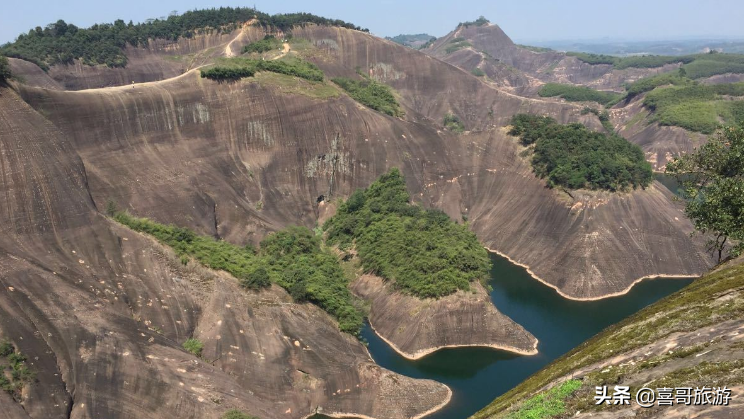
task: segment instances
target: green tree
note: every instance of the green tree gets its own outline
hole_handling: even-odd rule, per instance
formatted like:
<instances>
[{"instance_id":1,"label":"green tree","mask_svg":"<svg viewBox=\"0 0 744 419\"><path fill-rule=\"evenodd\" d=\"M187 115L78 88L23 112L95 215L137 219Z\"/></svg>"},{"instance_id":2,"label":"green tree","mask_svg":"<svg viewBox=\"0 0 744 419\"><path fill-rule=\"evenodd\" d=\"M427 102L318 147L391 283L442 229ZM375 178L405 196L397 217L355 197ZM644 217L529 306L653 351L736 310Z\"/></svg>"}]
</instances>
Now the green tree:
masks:
<instances>
[{"instance_id":1,"label":"green tree","mask_svg":"<svg viewBox=\"0 0 744 419\"><path fill-rule=\"evenodd\" d=\"M270 277L268 271L263 267L259 267L247 274L246 278L241 278L241 285L246 288L256 290L258 290L269 287L271 283Z\"/></svg>"},{"instance_id":2,"label":"green tree","mask_svg":"<svg viewBox=\"0 0 744 419\"><path fill-rule=\"evenodd\" d=\"M0 82L4 82L5 81L11 77L11 73L9 63L6 57L1 55L0 56Z\"/></svg>"},{"instance_id":3,"label":"green tree","mask_svg":"<svg viewBox=\"0 0 744 419\"><path fill-rule=\"evenodd\" d=\"M722 129L705 144L693 152L677 158L666 166L666 172L675 176L683 187L683 198L686 202L685 212L693 222L697 230L704 234L712 234L713 238L708 241L709 251L718 254L718 262L722 260L724 251L728 248L729 256L734 257L740 254L744 248L744 126L730 126Z\"/></svg>"}]
</instances>

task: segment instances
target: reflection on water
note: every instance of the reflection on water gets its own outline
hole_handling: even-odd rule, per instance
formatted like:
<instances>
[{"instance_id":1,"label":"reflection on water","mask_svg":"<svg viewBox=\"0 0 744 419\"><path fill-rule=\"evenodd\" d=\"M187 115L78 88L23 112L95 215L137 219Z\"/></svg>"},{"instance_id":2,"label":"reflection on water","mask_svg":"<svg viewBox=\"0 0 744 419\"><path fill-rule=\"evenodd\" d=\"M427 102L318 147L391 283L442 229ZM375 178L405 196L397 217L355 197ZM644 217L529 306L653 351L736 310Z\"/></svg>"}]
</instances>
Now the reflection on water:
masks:
<instances>
[{"instance_id":1,"label":"reflection on water","mask_svg":"<svg viewBox=\"0 0 744 419\"><path fill-rule=\"evenodd\" d=\"M527 377L547 364L605 328L663 297L676 291L690 283L693 279L657 279L643 281L632 288L628 294L599 301L580 302L562 298L551 288L530 277L524 268L513 264L503 257L492 253L493 268L491 274L492 300L498 309L523 326L539 339L538 354L533 356L519 356L507 352L486 348L459 348L443 349L416 361L409 360L397 354L368 327L363 330L362 335L369 343L369 350L375 361L383 367L410 377L432 379L448 385L453 391L452 401L443 409L427 417L431 419L464 419L487 405L495 398L512 388Z\"/></svg>"}]
</instances>

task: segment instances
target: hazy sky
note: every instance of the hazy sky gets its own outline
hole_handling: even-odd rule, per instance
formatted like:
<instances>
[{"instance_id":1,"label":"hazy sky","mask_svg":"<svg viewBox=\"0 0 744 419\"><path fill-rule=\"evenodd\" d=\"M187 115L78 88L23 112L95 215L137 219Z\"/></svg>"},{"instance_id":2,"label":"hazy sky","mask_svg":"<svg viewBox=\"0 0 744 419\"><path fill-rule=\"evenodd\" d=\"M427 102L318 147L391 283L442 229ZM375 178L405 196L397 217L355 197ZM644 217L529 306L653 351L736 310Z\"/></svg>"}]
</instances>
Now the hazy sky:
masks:
<instances>
[{"instance_id":1,"label":"hazy sky","mask_svg":"<svg viewBox=\"0 0 744 419\"><path fill-rule=\"evenodd\" d=\"M171 10L182 11L222 6L254 6L268 14L304 11L327 17L342 19L370 29L375 35L390 36L402 33L427 33L439 37L453 29L458 22L476 19L481 14L498 24L514 40L525 41L608 38L612 40L625 39L674 39L700 37L744 38L744 2L740 0L619 0L613 1L591 0L477 0L365 0L259 0L244 2L225 0L138 0L118 1L84 0L22 0L4 2L0 19L0 43L11 41L21 32L62 19L81 27L87 27L94 23L111 22L118 18L137 22L168 15Z\"/></svg>"}]
</instances>

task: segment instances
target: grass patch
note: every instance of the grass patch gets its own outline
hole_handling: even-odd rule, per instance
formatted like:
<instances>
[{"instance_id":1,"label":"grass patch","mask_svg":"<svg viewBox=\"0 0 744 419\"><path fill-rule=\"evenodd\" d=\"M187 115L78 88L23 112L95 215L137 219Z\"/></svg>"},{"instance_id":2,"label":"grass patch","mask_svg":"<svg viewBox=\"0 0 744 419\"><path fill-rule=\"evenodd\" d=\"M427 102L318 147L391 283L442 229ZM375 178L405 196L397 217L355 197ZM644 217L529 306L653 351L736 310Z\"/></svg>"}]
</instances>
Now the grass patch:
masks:
<instances>
[{"instance_id":1,"label":"grass patch","mask_svg":"<svg viewBox=\"0 0 744 419\"><path fill-rule=\"evenodd\" d=\"M658 87L668 85L682 86L693 85L693 81L687 77L682 76L678 73L666 73L640 79L627 86L627 96L629 99L646 92L651 91Z\"/></svg>"},{"instance_id":2,"label":"grass patch","mask_svg":"<svg viewBox=\"0 0 744 419\"><path fill-rule=\"evenodd\" d=\"M388 86L366 77L360 80L342 77L336 77L331 80L344 90L356 101L370 108L388 115L398 117L404 114L393 93L392 89Z\"/></svg>"},{"instance_id":3,"label":"grass patch","mask_svg":"<svg viewBox=\"0 0 744 419\"><path fill-rule=\"evenodd\" d=\"M328 243L336 245L342 250L355 246L364 269L392 282L397 289L421 298L446 296L460 290L470 290L470 282L487 278L491 266L487 253L466 225L456 224L443 212L431 209L425 210L409 203L410 199L404 179L398 169L393 169L381 177L366 189L357 190L339 208L337 214L324 224Z\"/></svg>"},{"instance_id":4,"label":"grass patch","mask_svg":"<svg viewBox=\"0 0 744 419\"><path fill-rule=\"evenodd\" d=\"M278 88L282 93L291 94L297 94L313 98L322 100L334 98L340 96L340 91L335 85L324 82L322 83L309 81L295 77L277 73L263 72L255 75L253 80L262 86L273 86Z\"/></svg>"},{"instance_id":5,"label":"grass patch","mask_svg":"<svg viewBox=\"0 0 744 419\"><path fill-rule=\"evenodd\" d=\"M615 134L605 134L591 131L581 124L575 123L566 125L558 124L553 118L526 114L517 114L512 119L509 135L518 136L523 146L534 146L531 162L536 175L547 180L550 187L560 186L572 189L586 188L619 191L648 186L652 179L651 166L645 159L640 147Z\"/></svg>"},{"instance_id":6,"label":"grass patch","mask_svg":"<svg viewBox=\"0 0 744 419\"><path fill-rule=\"evenodd\" d=\"M593 101L605 105L611 102L618 100L622 95L618 93L598 91L585 86L578 86L567 84L551 83L547 83L542 86L538 92L539 96L544 97L560 97L568 101L573 102Z\"/></svg>"},{"instance_id":7,"label":"grass patch","mask_svg":"<svg viewBox=\"0 0 744 419\"><path fill-rule=\"evenodd\" d=\"M552 388L543 394L536 395L525 401L514 411L507 416L510 419L538 419L555 417L565 413L565 400L578 390L582 386L582 382L578 380L568 380Z\"/></svg>"},{"instance_id":8,"label":"grass patch","mask_svg":"<svg viewBox=\"0 0 744 419\"><path fill-rule=\"evenodd\" d=\"M258 250L248 246L240 246L199 235L188 229L160 224L144 218L138 218L119 211L114 216L115 220L131 229L151 235L163 243L172 247L178 256L192 257L209 268L228 272L236 278L244 288L256 288L256 277L263 277L262 269L267 273L270 281L284 287L296 302L311 302L338 319L340 330L355 335L360 331L364 317L359 304L347 288L348 282L336 256L327 249L322 248L321 238L305 227L290 227L282 231L270 234L262 241Z\"/></svg>"}]
</instances>

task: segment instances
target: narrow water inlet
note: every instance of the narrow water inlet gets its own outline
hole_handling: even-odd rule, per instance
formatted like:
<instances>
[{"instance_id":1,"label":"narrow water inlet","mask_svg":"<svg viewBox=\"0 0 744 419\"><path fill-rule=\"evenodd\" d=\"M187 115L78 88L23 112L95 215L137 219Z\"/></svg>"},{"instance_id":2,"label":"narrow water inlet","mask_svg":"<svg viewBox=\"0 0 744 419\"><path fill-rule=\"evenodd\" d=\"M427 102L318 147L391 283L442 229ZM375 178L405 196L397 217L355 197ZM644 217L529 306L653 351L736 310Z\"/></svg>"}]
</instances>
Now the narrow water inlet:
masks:
<instances>
[{"instance_id":1,"label":"narrow water inlet","mask_svg":"<svg viewBox=\"0 0 744 419\"><path fill-rule=\"evenodd\" d=\"M431 379L448 385L453 391L452 401L441 410L426 417L433 419L464 419L476 412L538 370L605 328L691 283L694 279L663 278L644 280L632 288L627 294L597 301L576 301L563 298L553 289L532 278L525 269L496 254L490 254L493 265L490 284L493 288L491 299L499 310L521 325L538 338L538 354L533 356L521 356L506 352L487 348L459 348L443 349L416 361L409 360L399 355L367 326L361 334L369 343L369 350L374 360L383 367L410 377Z\"/></svg>"}]
</instances>

